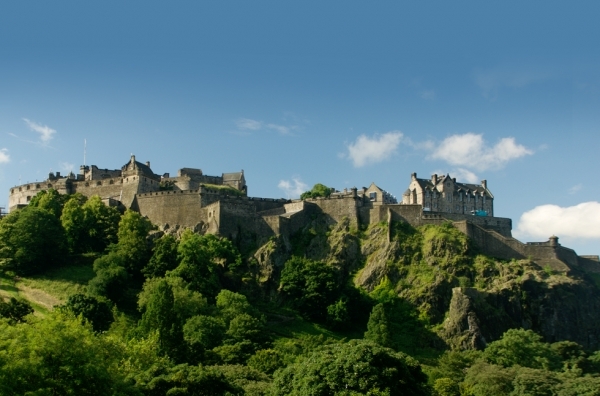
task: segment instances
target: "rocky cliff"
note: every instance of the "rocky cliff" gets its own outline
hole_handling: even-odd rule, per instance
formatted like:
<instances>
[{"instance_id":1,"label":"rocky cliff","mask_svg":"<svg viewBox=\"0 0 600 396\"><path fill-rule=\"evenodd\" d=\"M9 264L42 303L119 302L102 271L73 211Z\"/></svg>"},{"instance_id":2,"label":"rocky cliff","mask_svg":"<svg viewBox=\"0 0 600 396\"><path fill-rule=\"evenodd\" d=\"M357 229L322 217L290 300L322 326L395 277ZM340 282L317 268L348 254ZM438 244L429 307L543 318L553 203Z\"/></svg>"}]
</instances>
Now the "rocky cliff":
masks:
<instances>
[{"instance_id":1,"label":"rocky cliff","mask_svg":"<svg viewBox=\"0 0 600 396\"><path fill-rule=\"evenodd\" d=\"M591 349L600 348L600 291L591 274L581 271L558 272L529 260L504 261L484 256L468 238L449 223L441 226L430 225L416 228L401 222L374 224L363 230L353 229L347 221L342 221L333 226L328 226L327 221L318 217L288 241L280 237L272 239L253 255L257 266L257 279L264 289L277 290L279 275L285 263L293 254L324 262L339 269L340 282L350 281L367 292L374 292L382 283L390 284L396 294L414 307L423 323L453 349L481 349L488 343L498 339L507 329L520 327L538 332L549 342L571 340Z\"/></svg>"}]
</instances>

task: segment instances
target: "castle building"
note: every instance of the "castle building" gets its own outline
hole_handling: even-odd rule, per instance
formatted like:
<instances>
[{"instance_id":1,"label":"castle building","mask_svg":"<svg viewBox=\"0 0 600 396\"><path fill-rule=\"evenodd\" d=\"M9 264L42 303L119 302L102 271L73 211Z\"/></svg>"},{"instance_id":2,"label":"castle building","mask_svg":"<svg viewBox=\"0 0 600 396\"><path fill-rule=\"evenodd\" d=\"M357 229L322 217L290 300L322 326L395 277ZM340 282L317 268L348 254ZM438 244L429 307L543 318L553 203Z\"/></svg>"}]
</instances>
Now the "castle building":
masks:
<instances>
[{"instance_id":1,"label":"castle building","mask_svg":"<svg viewBox=\"0 0 600 396\"><path fill-rule=\"evenodd\" d=\"M79 174L75 175L71 172L66 176L61 176L60 172L50 173L48 179L42 182L29 183L11 188L9 196L9 211L26 206L34 195L43 190L54 189L63 194L71 194L80 193L88 197L98 195L108 204L132 208L137 194L165 191L179 191L198 190L201 185L229 187L243 195L247 195L247 187L243 171L234 173L224 173L220 176L212 176L204 175L201 169L187 168L179 169L177 177L172 177L167 173L160 175L154 173L150 167L150 162L142 163L137 161L133 154L129 161L120 168L112 170L99 168L95 165L88 166L82 165Z\"/></svg>"},{"instance_id":2,"label":"castle building","mask_svg":"<svg viewBox=\"0 0 600 396\"><path fill-rule=\"evenodd\" d=\"M451 178L449 174L440 177L436 174L432 175L430 179L423 179L417 178L417 173L412 173L410 185L403 195L402 200L402 204L415 204L422 205L424 212L431 212L465 214L485 214L488 216L494 216L493 207L493 202L494 198L487 186L487 181L483 180L480 184L461 183L456 181L456 178Z\"/></svg>"}]
</instances>

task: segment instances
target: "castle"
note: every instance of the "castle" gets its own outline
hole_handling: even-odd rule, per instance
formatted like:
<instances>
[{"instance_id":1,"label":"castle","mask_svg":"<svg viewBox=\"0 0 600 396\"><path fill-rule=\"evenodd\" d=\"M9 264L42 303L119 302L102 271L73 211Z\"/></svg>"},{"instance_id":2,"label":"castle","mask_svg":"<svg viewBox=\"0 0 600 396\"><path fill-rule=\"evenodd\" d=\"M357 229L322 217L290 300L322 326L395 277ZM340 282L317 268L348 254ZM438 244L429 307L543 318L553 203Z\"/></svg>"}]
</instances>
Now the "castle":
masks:
<instances>
[{"instance_id":1,"label":"castle","mask_svg":"<svg viewBox=\"0 0 600 396\"><path fill-rule=\"evenodd\" d=\"M487 180L482 180L481 185L473 184L460 183L448 175L440 177L436 174L432 175L431 179L418 179L416 173L412 173L409 187L403 195L402 204L418 204L423 206L424 211L432 211L446 213L471 214L477 212L481 213L484 212L489 216L493 216L493 196L487 187Z\"/></svg>"},{"instance_id":2,"label":"castle","mask_svg":"<svg viewBox=\"0 0 600 396\"><path fill-rule=\"evenodd\" d=\"M484 179L481 185L460 183L448 175L441 177L433 175L431 179L418 179L416 173L411 174L411 182L400 203L390 194L373 183L369 187L345 189L341 191L333 191L329 197L303 200L274 199L249 197L244 172L224 173L220 176L205 176L200 169L182 168L174 178L168 174L158 175L151 170L149 162L139 163L132 154L129 161L118 170L99 169L96 165L82 166L78 175L70 173L66 176L51 173L46 181L26 184L10 188L9 207L11 211L23 207L40 191L54 189L63 194L80 193L87 196L99 195L106 205L135 210L163 229L176 226L190 228L227 237L234 241L242 239L253 239L259 244L276 235L287 239L307 225L317 215L323 215L331 225L345 220L356 227L382 222L404 221L414 226L451 222L474 241L485 254L502 259L515 259L530 258L539 264L560 271L569 271L577 267L600 273L597 256L579 256L572 250L560 245L556 236L545 242L524 243L512 238L512 219L493 216L493 197Z\"/></svg>"}]
</instances>

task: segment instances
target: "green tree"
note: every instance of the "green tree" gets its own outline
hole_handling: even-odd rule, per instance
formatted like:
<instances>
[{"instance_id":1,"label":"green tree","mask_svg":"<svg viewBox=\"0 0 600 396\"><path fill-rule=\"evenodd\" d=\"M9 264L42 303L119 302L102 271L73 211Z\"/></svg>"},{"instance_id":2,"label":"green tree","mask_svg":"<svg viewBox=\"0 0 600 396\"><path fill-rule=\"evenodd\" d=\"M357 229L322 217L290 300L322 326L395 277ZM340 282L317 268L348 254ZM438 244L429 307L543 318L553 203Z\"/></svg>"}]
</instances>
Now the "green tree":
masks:
<instances>
[{"instance_id":1,"label":"green tree","mask_svg":"<svg viewBox=\"0 0 600 396\"><path fill-rule=\"evenodd\" d=\"M533 396L543 396L556 394L556 390L561 381L557 377L556 373L550 371L538 369L534 369L523 367L515 368L516 375L512 383L513 388L512 395Z\"/></svg>"},{"instance_id":2,"label":"green tree","mask_svg":"<svg viewBox=\"0 0 600 396\"><path fill-rule=\"evenodd\" d=\"M190 350L192 356L201 361L207 359L208 352L221 344L224 338L226 329L226 324L221 318L203 315L197 315L188 319L183 328L184 339Z\"/></svg>"},{"instance_id":3,"label":"green tree","mask_svg":"<svg viewBox=\"0 0 600 396\"><path fill-rule=\"evenodd\" d=\"M96 273L95 277L88 282L88 290L92 295L103 296L116 303L122 301L125 295L128 285L130 277L125 267L126 261L124 257L118 252L110 252L110 253L95 260L93 268Z\"/></svg>"},{"instance_id":4,"label":"green tree","mask_svg":"<svg viewBox=\"0 0 600 396\"><path fill-rule=\"evenodd\" d=\"M307 317L313 320L324 321L327 315L327 307L335 302L340 293L340 289L336 277L336 270L332 267L324 263L294 256L286 262L281 274L279 289L286 298L290 301L292 306L296 308Z\"/></svg>"},{"instance_id":5,"label":"green tree","mask_svg":"<svg viewBox=\"0 0 600 396\"><path fill-rule=\"evenodd\" d=\"M86 229L86 236L84 244L87 250L94 252L102 252L109 245L117 242L117 231L121 232L120 225L120 221L121 217L119 212L116 208L105 205L99 196L95 195L90 198L81 206L84 213L84 222Z\"/></svg>"},{"instance_id":6,"label":"green tree","mask_svg":"<svg viewBox=\"0 0 600 396\"><path fill-rule=\"evenodd\" d=\"M166 272L174 269L178 266L177 253L178 241L173 235L166 235L155 241L152 251L152 255L147 265L143 268L142 272L146 278L159 277L165 277Z\"/></svg>"},{"instance_id":7,"label":"green tree","mask_svg":"<svg viewBox=\"0 0 600 396\"><path fill-rule=\"evenodd\" d=\"M149 220L143 217L138 213L128 209L121 218L118 227L118 242L116 248L118 252L125 260L124 266L133 277L137 278L141 276L141 271L146 265L149 259L150 250L146 239L152 226Z\"/></svg>"},{"instance_id":8,"label":"green tree","mask_svg":"<svg viewBox=\"0 0 600 396\"><path fill-rule=\"evenodd\" d=\"M339 330L343 328L349 324L350 320L350 316L349 311L348 304L345 299L341 298L334 303L328 306L327 309L327 324L330 328Z\"/></svg>"},{"instance_id":9,"label":"green tree","mask_svg":"<svg viewBox=\"0 0 600 396\"><path fill-rule=\"evenodd\" d=\"M126 380L118 365L122 358L119 348L110 339L95 336L90 326L84 326L75 316L54 312L41 319L37 318L29 322L12 326L0 321L0 394L5 395L133 395L139 394Z\"/></svg>"},{"instance_id":10,"label":"green tree","mask_svg":"<svg viewBox=\"0 0 600 396\"><path fill-rule=\"evenodd\" d=\"M72 312L76 316L80 315L91 324L94 331L98 332L107 331L114 320L112 309L110 304L102 299L79 293L70 296L62 308Z\"/></svg>"},{"instance_id":11,"label":"green tree","mask_svg":"<svg viewBox=\"0 0 600 396\"><path fill-rule=\"evenodd\" d=\"M188 284L190 288L199 292L204 296L212 300L220 290L220 284L217 265L214 257L206 242L208 238L194 233L187 229L182 235L178 248L178 258L180 263L178 267L169 274L172 276L177 276L181 278Z\"/></svg>"},{"instance_id":12,"label":"green tree","mask_svg":"<svg viewBox=\"0 0 600 396\"><path fill-rule=\"evenodd\" d=\"M148 370L144 379L139 381L145 396L183 395L198 396L231 396L244 394L243 389L231 383L217 368L198 366L191 366L187 364L181 364L160 371L155 368Z\"/></svg>"},{"instance_id":13,"label":"green tree","mask_svg":"<svg viewBox=\"0 0 600 396\"><path fill-rule=\"evenodd\" d=\"M331 195L332 189L333 188L331 188L319 183L316 183L312 188L312 189L301 194L300 199L303 200L311 198L324 197L328 197Z\"/></svg>"},{"instance_id":14,"label":"green tree","mask_svg":"<svg viewBox=\"0 0 600 396\"><path fill-rule=\"evenodd\" d=\"M168 276L164 278L153 278L147 279L143 286L141 293L138 296L138 307L140 312L144 312L147 306L156 293L159 285L163 280L167 282L171 288L173 294L174 300L173 310L179 323L183 324L190 318L194 316L207 314L211 312L211 307L208 306L207 300L198 292L187 288L185 282L180 278L173 276Z\"/></svg>"},{"instance_id":15,"label":"green tree","mask_svg":"<svg viewBox=\"0 0 600 396\"><path fill-rule=\"evenodd\" d=\"M49 211L35 207L27 207L21 210L13 211L0 222L0 267L14 271L20 275L27 275L37 273L46 269L58 266L64 259L67 252L66 238L62 227L57 217Z\"/></svg>"},{"instance_id":16,"label":"green tree","mask_svg":"<svg viewBox=\"0 0 600 396\"><path fill-rule=\"evenodd\" d=\"M73 253L77 253L86 251L88 242L88 232L85 220L85 213L83 206L87 198L78 193L71 197L64 205L61 217L61 223L65 231L69 249Z\"/></svg>"},{"instance_id":17,"label":"green tree","mask_svg":"<svg viewBox=\"0 0 600 396\"><path fill-rule=\"evenodd\" d=\"M384 306L381 302L374 307L368 321L367 330L364 335L364 339L370 340L384 347L390 347L393 345L392 340L392 336L389 322L385 310Z\"/></svg>"},{"instance_id":18,"label":"green tree","mask_svg":"<svg viewBox=\"0 0 600 396\"><path fill-rule=\"evenodd\" d=\"M417 361L406 355L364 340L351 340L351 342L328 345L319 349L282 370L276 371L274 375L274 381L271 390L271 395L333 395L384 394L392 396L399 395L428 395L432 392L426 384L427 378Z\"/></svg>"},{"instance_id":19,"label":"green tree","mask_svg":"<svg viewBox=\"0 0 600 396\"><path fill-rule=\"evenodd\" d=\"M517 329L509 329L502 335L501 339L488 344L484 352L484 358L491 363L507 367L518 365L531 368L548 369L557 369L561 368L561 359L557 352L552 349L550 345L542 341L542 337L531 330Z\"/></svg>"},{"instance_id":20,"label":"green tree","mask_svg":"<svg viewBox=\"0 0 600 396\"><path fill-rule=\"evenodd\" d=\"M227 324L235 317L241 314L249 314L255 316L258 314L248 301L246 296L224 289L219 292L216 298L216 305L221 315L225 320Z\"/></svg>"},{"instance_id":21,"label":"green tree","mask_svg":"<svg viewBox=\"0 0 600 396\"><path fill-rule=\"evenodd\" d=\"M256 353L249 358L247 363L249 367L251 367L259 371L270 375L274 373L277 369L281 368L285 365L283 360L283 356L276 350L272 349L264 349L256 351Z\"/></svg>"},{"instance_id":22,"label":"green tree","mask_svg":"<svg viewBox=\"0 0 600 396\"><path fill-rule=\"evenodd\" d=\"M23 322L25 317L26 316L33 313L34 311L30 304L24 300L18 300L12 296L8 302L2 301L2 298L0 296L0 318L7 318L13 323Z\"/></svg>"},{"instance_id":23,"label":"green tree","mask_svg":"<svg viewBox=\"0 0 600 396\"><path fill-rule=\"evenodd\" d=\"M487 363L481 359L471 366L467 371L463 385L464 393L468 395L477 396L502 395L509 395L513 389L513 381L515 377L515 370L512 368L505 368L501 366Z\"/></svg>"},{"instance_id":24,"label":"green tree","mask_svg":"<svg viewBox=\"0 0 600 396\"><path fill-rule=\"evenodd\" d=\"M62 195L57 191L53 189L43 190L37 193L30 201L28 207L35 207L47 211L57 218L57 219L61 217L63 206L68 199L69 199L69 195Z\"/></svg>"},{"instance_id":25,"label":"green tree","mask_svg":"<svg viewBox=\"0 0 600 396\"><path fill-rule=\"evenodd\" d=\"M185 349L183 343L183 333L182 326L178 319L174 310L174 297L172 289L166 280L160 279L154 292L149 298L142 316L139 327L147 333L154 331L158 331L159 350L164 354L172 358L177 361L183 360L185 356Z\"/></svg>"}]
</instances>

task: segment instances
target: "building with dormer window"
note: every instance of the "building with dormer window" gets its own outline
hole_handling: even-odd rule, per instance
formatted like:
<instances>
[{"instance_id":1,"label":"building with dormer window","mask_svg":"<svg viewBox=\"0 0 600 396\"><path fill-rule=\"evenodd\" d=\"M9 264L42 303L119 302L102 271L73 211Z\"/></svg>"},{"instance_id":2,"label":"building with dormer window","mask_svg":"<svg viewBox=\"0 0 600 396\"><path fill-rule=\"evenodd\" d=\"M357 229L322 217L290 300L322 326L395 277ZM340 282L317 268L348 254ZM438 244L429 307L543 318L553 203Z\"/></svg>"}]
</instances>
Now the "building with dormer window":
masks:
<instances>
[{"instance_id":1,"label":"building with dormer window","mask_svg":"<svg viewBox=\"0 0 600 396\"><path fill-rule=\"evenodd\" d=\"M487 214L487 216L493 216L493 201L494 197L487 187L487 181L483 180L480 184L474 184L457 182L455 178L451 178L449 174L440 177L436 174L432 175L430 179L423 179L417 178L417 173L412 173L410 185L403 195L402 200L402 204L417 204L422 205L424 211L447 213L468 214Z\"/></svg>"}]
</instances>

